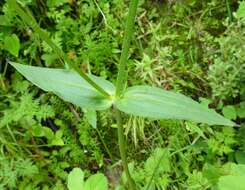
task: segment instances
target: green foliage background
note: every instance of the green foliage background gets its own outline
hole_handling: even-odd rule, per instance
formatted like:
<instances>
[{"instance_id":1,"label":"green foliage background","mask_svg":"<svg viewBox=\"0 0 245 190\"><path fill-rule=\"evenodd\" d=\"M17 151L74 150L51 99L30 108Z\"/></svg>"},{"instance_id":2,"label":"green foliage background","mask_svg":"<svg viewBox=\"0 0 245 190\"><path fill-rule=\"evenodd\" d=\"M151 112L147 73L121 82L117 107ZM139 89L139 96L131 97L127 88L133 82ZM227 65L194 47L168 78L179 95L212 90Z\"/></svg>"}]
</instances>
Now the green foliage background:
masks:
<instances>
[{"instance_id":1,"label":"green foliage background","mask_svg":"<svg viewBox=\"0 0 245 190\"><path fill-rule=\"evenodd\" d=\"M245 50L245 2L240 4L236 1L214 0L205 1L191 0L173 0L169 1L141 0L136 21L136 33L130 50L131 56L129 63L129 84L147 84L181 92L222 113L228 118L241 125L235 128L203 125L193 123L168 120L155 121L131 116L124 118L127 137L129 144L128 153L131 160L130 168L139 189L215 189L221 177L232 173L233 164L245 164L244 120L245 116ZM118 155L115 124L111 111L105 111L98 114L97 129L93 129L84 115L85 111L63 101L54 95L42 91L25 80L6 63L10 60L31 65L50 67L62 67L57 57L51 50L30 28L11 12L5 1L0 1L0 156L0 189L17 189L24 190L43 189L62 190L67 188L67 174L75 167L83 168L86 177L99 171L107 176L111 188L124 189L121 185L125 181ZM123 30L129 1L115 0L110 1L104 0L20 0L22 4L29 7L40 26L44 28L54 42L67 53L68 57L82 69L115 82L123 35ZM234 14L230 18L227 9L227 3Z\"/></svg>"}]
</instances>

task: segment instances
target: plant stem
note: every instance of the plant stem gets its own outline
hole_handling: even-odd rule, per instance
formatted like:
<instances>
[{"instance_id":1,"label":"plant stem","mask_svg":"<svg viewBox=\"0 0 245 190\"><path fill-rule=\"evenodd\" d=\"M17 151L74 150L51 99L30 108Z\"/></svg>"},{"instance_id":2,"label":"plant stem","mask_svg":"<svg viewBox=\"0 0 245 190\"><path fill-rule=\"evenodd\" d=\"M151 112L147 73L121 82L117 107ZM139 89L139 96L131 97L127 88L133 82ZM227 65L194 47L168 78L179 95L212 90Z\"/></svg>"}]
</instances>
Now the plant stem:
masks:
<instances>
[{"instance_id":1,"label":"plant stem","mask_svg":"<svg viewBox=\"0 0 245 190\"><path fill-rule=\"evenodd\" d=\"M129 8L129 12L127 18L125 32L122 48L122 51L119 63L117 79L116 86L116 98L120 98L127 84L127 73L126 66L128 58L129 52L130 43L131 41L134 29L134 22L137 10L138 2L138 0L131 0L130 3ZM132 178L129 171L126 154L126 145L124 137L123 126L121 113L115 106L116 117L117 121L118 135L118 139L120 155L122 160L124 171L125 171L128 182L130 189L131 190L136 190L136 187Z\"/></svg>"},{"instance_id":2,"label":"plant stem","mask_svg":"<svg viewBox=\"0 0 245 190\"><path fill-rule=\"evenodd\" d=\"M68 65L69 68L74 70L87 82L92 86L100 93L104 96L108 98L110 98L110 94L107 92L96 83L86 74L80 69L71 61L70 61L65 53L54 43L52 41L49 37L39 26L31 14L28 9L24 8L26 9L21 8L19 4L15 1L17 0L8 0L8 5L13 8L13 10L17 12L17 13L25 23L31 27L38 35L39 33L40 38L48 44L59 57L59 58L63 63Z\"/></svg>"},{"instance_id":3,"label":"plant stem","mask_svg":"<svg viewBox=\"0 0 245 190\"><path fill-rule=\"evenodd\" d=\"M5 82L4 84L4 79L1 73L0 75L0 81L3 91L7 90L6 89Z\"/></svg>"},{"instance_id":4,"label":"plant stem","mask_svg":"<svg viewBox=\"0 0 245 190\"><path fill-rule=\"evenodd\" d=\"M229 18L229 21L232 22L233 18L232 14L229 0L226 0L226 5Z\"/></svg>"},{"instance_id":5,"label":"plant stem","mask_svg":"<svg viewBox=\"0 0 245 190\"><path fill-rule=\"evenodd\" d=\"M130 189L131 190L136 190L135 184L130 174L127 161L126 152L126 146L124 134L122 119L121 112L116 108L115 108L117 124L118 134L118 139L120 155L122 160L123 167L127 178Z\"/></svg>"},{"instance_id":6,"label":"plant stem","mask_svg":"<svg viewBox=\"0 0 245 190\"><path fill-rule=\"evenodd\" d=\"M128 58L129 52L130 43L133 35L134 27L134 22L137 10L138 2L138 0L131 0L130 3L129 8L129 12L127 18L125 32L124 38L123 40L122 51L119 63L117 79L116 86L116 98L120 98L121 94L122 95L127 84L127 73L126 66ZM116 117L117 121L118 135L118 139L120 155L122 160L124 171L125 171L128 182L130 189L131 190L136 190L136 187L132 178L129 171L126 154L126 145L124 137L124 132L121 113L115 106Z\"/></svg>"},{"instance_id":7,"label":"plant stem","mask_svg":"<svg viewBox=\"0 0 245 190\"><path fill-rule=\"evenodd\" d=\"M129 12L127 18L126 26L125 30L125 34L122 47L122 51L119 63L118 73L116 87L116 96L119 97L122 95L127 83L127 75L126 64L128 59L130 43L133 35L134 27L134 22L136 14L138 4L138 0L131 0L129 8Z\"/></svg>"},{"instance_id":8,"label":"plant stem","mask_svg":"<svg viewBox=\"0 0 245 190\"><path fill-rule=\"evenodd\" d=\"M104 140L98 128L96 128L97 133L106 151L112 162L113 158L113 157L111 153Z\"/></svg>"}]
</instances>

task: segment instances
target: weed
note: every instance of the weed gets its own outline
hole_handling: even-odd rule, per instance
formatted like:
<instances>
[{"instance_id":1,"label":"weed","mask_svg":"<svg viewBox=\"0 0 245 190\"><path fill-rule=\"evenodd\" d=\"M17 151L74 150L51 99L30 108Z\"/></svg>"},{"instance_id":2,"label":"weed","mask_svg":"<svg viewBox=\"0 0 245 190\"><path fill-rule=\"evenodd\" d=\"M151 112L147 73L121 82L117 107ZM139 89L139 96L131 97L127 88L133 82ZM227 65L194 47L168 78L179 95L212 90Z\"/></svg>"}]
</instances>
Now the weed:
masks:
<instances>
[{"instance_id":1,"label":"weed","mask_svg":"<svg viewBox=\"0 0 245 190\"><path fill-rule=\"evenodd\" d=\"M227 1L202 2L194 0L186 2L172 1L151 4L144 1L139 2L138 16L129 22L136 21L136 39L126 31L125 35L132 38L131 46L126 39L123 46L123 28L130 29L129 25L123 25L127 11L127 4L119 0L110 1L50 1L44 2L21 1L14 10L10 3L3 3L1 19L0 44L2 56L0 66L1 77L0 82L2 89L0 93L1 156L8 157L8 162L3 162L7 167L16 161L17 156L32 163L33 175L15 175L15 187L3 182L4 188L21 189L65 189L67 176L72 169L78 170L79 177L68 177L68 187L77 183L91 184L85 188L100 188L133 189L208 189L217 186L222 188L226 179L233 181L232 176L226 176L228 171L233 171L226 162L236 162L238 170L242 170L244 149L243 134L243 83L242 44L238 41L242 37L243 29L242 2L238 12L233 14L231 19L230 11L235 9L236 3ZM25 64L10 63L28 79L46 92L39 90L26 81L6 64L5 58ZM226 127L221 128L197 123L201 122L211 124L232 124L228 119L231 119L242 125L239 129ZM105 182L99 187L94 186L94 173L104 172L110 181L100 174L98 178ZM167 90L172 90L186 94L197 100L201 97L201 105L182 95ZM117 137L119 137L122 157L118 162ZM208 106L219 109L227 119L210 110ZM43 67L60 67L60 63L64 64L65 69L48 69ZM35 20L26 10L27 5L35 14ZM117 66L121 68L119 78L116 83ZM24 18L17 11L24 10L28 17ZM123 160L124 171L121 176L120 160ZM127 135L128 149L123 142L125 133ZM230 18L229 22L223 23L226 16ZM26 62L40 67L26 66ZM133 86L143 84L159 87L141 86ZM80 180L81 174L85 176L85 180ZM18 173L17 169L11 169L13 173ZM116 180L111 177L116 172ZM241 174L237 180L244 178ZM85 77L81 78L77 71ZM195 121L179 121L175 119ZM129 164L127 160L135 160ZM118 58L122 52L122 59ZM103 77L96 77L92 73ZM125 150L128 156L126 161ZM116 89L112 83L117 84ZM115 132L119 129L119 135Z\"/></svg>"}]
</instances>

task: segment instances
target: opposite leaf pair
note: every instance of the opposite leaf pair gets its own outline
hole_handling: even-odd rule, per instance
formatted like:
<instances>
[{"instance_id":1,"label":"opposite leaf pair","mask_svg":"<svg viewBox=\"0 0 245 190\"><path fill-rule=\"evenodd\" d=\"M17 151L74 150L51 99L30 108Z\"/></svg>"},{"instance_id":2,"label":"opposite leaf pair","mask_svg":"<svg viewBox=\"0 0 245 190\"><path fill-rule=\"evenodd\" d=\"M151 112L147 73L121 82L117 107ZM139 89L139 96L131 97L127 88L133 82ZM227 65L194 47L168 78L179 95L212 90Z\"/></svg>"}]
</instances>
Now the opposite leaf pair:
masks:
<instances>
[{"instance_id":1,"label":"opposite leaf pair","mask_svg":"<svg viewBox=\"0 0 245 190\"><path fill-rule=\"evenodd\" d=\"M134 86L128 88L121 98L115 98L115 88L112 83L102 78L92 75L88 75L91 79L106 91L110 96L110 98L104 97L78 74L73 71L61 69L53 69L38 67L24 65L12 62L9 63L14 67L31 82L45 91L52 92L64 100L86 109L99 110L109 109L113 105L117 107L120 111L137 116L148 117L156 119L180 119L211 124L234 126L234 123L213 111L208 109L191 99L181 94L168 91L159 88L147 86Z\"/></svg>"}]
</instances>

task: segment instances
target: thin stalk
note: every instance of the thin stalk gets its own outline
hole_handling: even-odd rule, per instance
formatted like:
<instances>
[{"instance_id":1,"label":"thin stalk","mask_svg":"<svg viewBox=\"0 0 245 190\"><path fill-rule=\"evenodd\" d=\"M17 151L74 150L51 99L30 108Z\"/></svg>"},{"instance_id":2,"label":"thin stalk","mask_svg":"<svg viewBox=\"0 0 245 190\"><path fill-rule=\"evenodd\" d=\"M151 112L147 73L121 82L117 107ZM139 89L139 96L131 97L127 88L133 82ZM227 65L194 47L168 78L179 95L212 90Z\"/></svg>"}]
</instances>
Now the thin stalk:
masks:
<instances>
[{"instance_id":1,"label":"thin stalk","mask_svg":"<svg viewBox=\"0 0 245 190\"><path fill-rule=\"evenodd\" d=\"M226 5L229 18L229 21L232 22L233 18L231 9L229 0L226 0Z\"/></svg>"},{"instance_id":2,"label":"thin stalk","mask_svg":"<svg viewBox=\"0 0 245 190\"><path fill-rule=\"evenodd\" d=\"M129 8L129 12L127 18L126 24L125 33L123 41L121 57L120 56L118 71L116 86L116 98L120 98L120 97L123 93L126 87L127 83L127 75L128 75L126 67L129 54L129 49L133 34L134 30L134 22L137 10L138 2L138 0L131 0L130 3ZM121 158L122 160L123 166L128 182L130 189L131 190L136 190L136 187L134 182L130 174L127 161L126 150L126 146L124 134L123 124L122 119L121 112L115 107L116 118L117 122L118 136L119 149Z\"/></svg>"},{"instance_id":3,"label":"thin stalk","mask_svg":"<svg viewBox=\"0 0 245 190\"><path fill-rule=\"evenodd\" d=\"M127 83L127 75L128 75L126 67L129 54L129 49L133 34L134 30L134 22L137 10L138 2L138 0L131 0L130 3L129 8L129 12L127 18L126 24L125 33L123 41L121 57L120 56L118 71L116 86L116 98L120 98L120 97L123 93L126 87ZM120 155L122 160L123 166L128 182L130 189L131 190L136 190L136 187L134 182L130 174L127 161L126 150L126 146L124 134L121 112L115 107L116 116L118 133L118 139Z\"/></svg>"},{"instance_id":4,"label":"thin stalk","mask_svg":"<svg viewBox=\"0 0 245 190\"><path fill-rule=\"evenodd\" d=\"M96 130L101 141L107 153L111 160L113 160L113 157L111 153L104 140L98 128L96 128Z\"/></svg>"},{"instance_id":5,"label":"thin stalk","mask_svg":"<svg viewBox=\"0 0 245 190\"><path fill-rule=\"evenodd\" d=\"M3 90L6 91L6 86L5 85L3 76L0 74L0 82Z\"/></svg>"},{"instance_id":6,"label":"thin stalk","mask_svg":"<svg viewBox=\"0 0 245 190\"><path fill-rule=\"evenodd\" d=\"M8 0L8 5L13 8L14 12L15 10L16 12L26 24L30 26L38 35L39 33L40 38L48 44L59 57L60 61L65 64L67 64L69 68L74 70L86 81L92 86L100 93L104 96L108 98L110 98L110 94L107 92L96 83L86 74L80 69L71 61L70 61L65 53L55 44L52 41L49 37L39 26L27 8L23 9L16 1L17 0Z\"/></svg>"},{"instance_id":7,"label":"thin stalk","mask_svg":"<svg viewBox=\"0 0 245 190\"><path fill-rule=\"evenodd\" d=\"M129 53L129 49L133 34L134 30L134 22L136 14L138 4L138 0L131 0L129 8L129 12L127 18L125 32L125 34L122 47L122 51L119 63L117 79L116 88L116 96L119 97L122 95L127 83L127 71L126 66L128 58Z\"/></svg>"},{"instance_id":8,"label":"thin stalk","mask_svg":"<svg viewBox=\"0 0 245 190\"><path fill-rule=\"evenodd\" d=\"M123 167L127 178L130 189L131 190L136 190L135 184L130 174L127 161L126 152L126 146L124 134L122 118L121 113L118 109L115 108L116 117L117 121L118 135L118 139L120 155L122 160Z\"/></svg>"},{"instance_id":9,"label":"thin stalk","mask_svg":"<svg viewBox=\"0 0 245 190\"><path fill-rule=\"evenodd\" d=\"M8 131L14 142L15 143L16 143L20 153L21 153L22 156L23 154L22 149L21 148L19 144L18 144L16 139L13 133L9 127L8 123L6 126Z\"/></svg>"}]
</instances>

